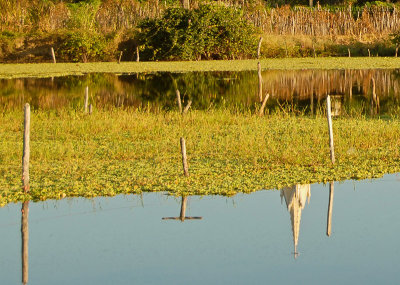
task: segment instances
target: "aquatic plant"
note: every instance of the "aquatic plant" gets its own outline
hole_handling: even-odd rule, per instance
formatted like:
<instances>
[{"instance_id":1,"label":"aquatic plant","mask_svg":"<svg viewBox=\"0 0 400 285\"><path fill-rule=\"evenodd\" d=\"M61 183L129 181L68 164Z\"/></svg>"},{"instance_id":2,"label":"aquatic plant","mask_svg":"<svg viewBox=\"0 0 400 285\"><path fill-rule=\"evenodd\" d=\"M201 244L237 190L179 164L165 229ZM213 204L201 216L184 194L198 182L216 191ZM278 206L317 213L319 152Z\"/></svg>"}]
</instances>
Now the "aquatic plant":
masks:
<instances>
[{"instance_id":1,"label":"aquatic plant","mask_svg":"<svg viewBox=\"0 0 400 285\"><path fill-rule=\"evenodd\" d=\"M92 115L85 115L80 110L34 111L31 116L31 193L25 196L21 188L22 121L23 115L21 111L12 111L0 113L0 198L0 205L26 199L41 200L77 196L90 197L102 195L111 196L122 193L137 193L143 191L167 191L172 194L209 194L232 195L239 192L246 193L263 189L273 189L297 183L309 183L336 180L369 178L400 171L400 124L398 120L385 120L360 118L356 119L347 118L335 119L333 124L335 140L336 164L332 165L329 157L328 134L325 117L319 115L315 118L294 115L278 112L262 117L248 113L233 113L227 110L192 111L183 117L177 112L166 112L150 113L146 109L138 110L113 109L105 111L96 109ZM180 156L179 137L185 137L186 141L190 177L183 177Z\"/></svg>"}]
</instances>

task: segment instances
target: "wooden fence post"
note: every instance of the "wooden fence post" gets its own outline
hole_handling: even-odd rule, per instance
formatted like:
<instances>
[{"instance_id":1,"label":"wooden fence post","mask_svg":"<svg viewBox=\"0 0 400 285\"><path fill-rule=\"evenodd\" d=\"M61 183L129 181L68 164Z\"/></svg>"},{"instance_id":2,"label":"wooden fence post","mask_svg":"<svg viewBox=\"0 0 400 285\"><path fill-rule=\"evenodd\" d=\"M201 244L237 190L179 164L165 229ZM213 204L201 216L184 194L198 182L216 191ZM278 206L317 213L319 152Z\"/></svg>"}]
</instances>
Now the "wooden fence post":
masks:
<instances>
[{"instance_id":1,"label":"wooden fence post","mask_svg":"<svg viewBox=\"0 0 400 285\"><path fill-rule=\"evenodd\" d=\"M54 65L55 63L56 65L56 59L54 49L55 48L51 47L51 53Z\"/></svg>"},{"instance_id":2,"label":"wooden fence post","mask_svg":"<svg viewBox=\"0 0 400 285\"><path fill-rule=\"evenodd\" d=\"M139 51L139 46L136 46L136 62L139 62L140 58Z\"/></svg>"},{"instance_id":3,"label":"wooden fence post","mask_svg":"<svg viewBox=\"0 0 400 285\"><path fill-rule=\"evenodd\" d=\"M263 38L261 36L258 43L257 55L257 59L260 59L261 51L261 46Z\"/></svg>"},{"instance_id":4,"label":"wooden fence post","mask_svg":"<svg viewBox=\"0 0 400 285\"><path fill-rule=\"evenodd\" d=\"M182 156L182 161L184 174L185 176L189 176L187 160L186 151L185 139L182 136L180 139L181 152Z\"/></svg>"},{"instance_id":5,"label":"wooden fence post","mask_svg":"<svg viewBox=\"0 0 400 285\"><path fill-rule=\"evenodd\" d=\"M26 102L24 109L24 125L23 146L22 168L22 177L23 189L25 193L29 192L29 169L30 147L30 105Z\"/></svg>"},{"instance_id":6,"label":"wooden fence post","mask_svg":"<svg viewBox=\"0 0 400 285\"><path fill-rule=\"evenodd\" d=\"M334 147L333 132L332 125L331 106L331 102L329 94L327 97L327 116L329 132L329 137L330 153L332 164L336 163L335 162Z\"/></svg>"},{"instance_id":7,"label":"wooden fence post","mask_svg":"<svg viewBox=\"0 0 400 285\"><path fill-rule=\"evenodd\" d=\"M89 92L89 88L87 85L85 89L85 93L84 108L84 112L87 113L88 109Z\"/></svg>"}]
</instances>

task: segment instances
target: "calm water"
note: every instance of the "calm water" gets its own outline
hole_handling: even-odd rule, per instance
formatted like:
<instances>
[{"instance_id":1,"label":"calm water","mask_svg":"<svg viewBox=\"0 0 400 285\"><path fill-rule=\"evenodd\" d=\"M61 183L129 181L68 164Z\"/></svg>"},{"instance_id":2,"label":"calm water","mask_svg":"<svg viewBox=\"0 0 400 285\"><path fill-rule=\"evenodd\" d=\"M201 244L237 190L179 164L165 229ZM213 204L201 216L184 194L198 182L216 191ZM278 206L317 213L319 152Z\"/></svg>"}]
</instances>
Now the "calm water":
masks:
<instances>
[{"instance_id":1,"label":"calm water","mask_svg":"<svg viewBox=\"0 0 400 285\"><path fill-rule=\"evenodd\" d=\"M259 84L257 72L213 72L172 74L168 73L123 75L103 74L91 74L84 76L72 76L43 79L28 79L0 80L0 107L8 109L21 108L26 101L35 108L45 109L82 108L84 100L84 88L89 85L90 95L90 103L97 108L107 108L111 107L124 108L128 107L145 108L152 110L165 110L176 109L176 89L179 90L185 104L191 99L193 109L225 108L246 109L254 109L259 107ZM269 70L261 72L262 82L262 95L270 94L270 98L267 103L267 109L272 110L284 109L298 113L316 113L324 107L324 100L328 94L332 95L334 113L338 115L343 114L347 115L376 114L400 115L400 70L299 70L295 71ZM373 81L375 81L375 96L373 96Z\"/></svg>"},{"instance_id":2,"label":"calm water","mask_svg":"<svg viewBox=\"0 0 400 285\"><path fill-rule=\"evenodd\" d=\"M79 198L33 203L29 202L29 217L21 218L21 204L12 204L0 209L0 234L3 246L0 257L0 284L21 284L21 220L29 226L29 241L25 236L25 244L29 244L29 261L26 254L25 259L29 264L29 270L25 270L25 277L30 276L27 284L268 284L398 284L400 261L399 225L400 177L396 175L386 175L383 179L335 183L333 192L329 191L329 185L318 184L271 191L261 191L248 195L240 194L231 198L212 196L187 198L185 217L198 217L203 219L168 220L163 217L180 217L182 199L154 193L88 200ZM327 217L330 193L333 197L331 235L327 236ZM298 255L294 254L294 245L296 238Z\"/></svg>"}]
</instances>

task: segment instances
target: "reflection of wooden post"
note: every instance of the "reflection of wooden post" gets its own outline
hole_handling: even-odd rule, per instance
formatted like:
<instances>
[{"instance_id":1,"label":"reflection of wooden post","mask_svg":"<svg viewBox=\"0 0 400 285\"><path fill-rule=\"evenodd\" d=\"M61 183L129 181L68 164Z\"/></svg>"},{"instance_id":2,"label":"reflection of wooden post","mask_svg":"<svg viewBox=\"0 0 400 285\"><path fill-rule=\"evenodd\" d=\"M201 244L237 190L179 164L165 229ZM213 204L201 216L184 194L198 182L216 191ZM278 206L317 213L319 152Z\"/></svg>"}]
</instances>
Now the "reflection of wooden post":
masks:
<instances>
[{"instance_id":1,"label":"reflection of wooden post","mask_svg":"<svg viewBox=\"0 0 400 285\"><path fill-rule=\"evenodd\" d=\"M85 89L85 94L84 107L84 111L86 114L88 110L89 90L89 89L87 85Z\"/></svg>"},{"instance_id":2,"label":"reflection of wooden post","mask_svg":"<svg viewBox=\"0 0 400 285\"><path fill-rule=\"evenodd\" d=\"M329 132L329 137L330 153L332 164L336 163L335 162L334 148L333 133L332 125L331 106L331 102L329 94L327 97L327 116Z\"/></svg>"},{"instance_id":3,"label":"reflection of wooden post","mask_svg":"<svg viewBox=\"0 0 400 285\"><path fill-rule=\"evenodd\" d=\"M186 213L187 198L186 196L182 196L181 202L181 206L180 215L179 217L163 217L162 220L179 220L183 222L186 220L184 219L195 220L202 219L202 217L194 216L196 217L186 217L185 213Z\"/></svg>"},{"instance_id":4,"label":"reflection of wooden post","mask_svg":"<svg viewBox=\"0 0 400 285\"><path fill-rule=\"evenodd\" d=\"M264 115L264 111L267 101L269 97L269 94L267 93L262 103L261 107L259 111L259 116L263 116Z\"/></svg>"},{"instance_id":5,"label":"reflection of wooden post","mask_svg":"<svg viewBox=\"0 0 400 285\"><path fill-rule=\"evenodd\" d=\"M187 160L186 151L185 139L182 137L181 136L180 141L181 148L182 160L184 174L185 176L189 176Z\"/></svg>"},{"instance_id":6,"label":"reflection of wooden post","mask_svg":"<svg viewBox=\"0 0 400 285\"><path fill-rule=\"evenodd\" d=\"M259 61L257 65L258 71L258 89L259 101L262 102L263 100L263 96L262 91L263 81L261 71L261 65Z\"/></svg>"},{"instance_id":7,"label":"reflection of wooden post","mask_svg":"<svg viewBox=\"0 0 400 285\"><path fill-rule=\"evenodd\" d=\"M25 193L30 191L29 190L29 170L30 148L30 106L27 102L25 105L24 112L24 125L23 146L22 168L22 177L23 189Z\"/></svg>"},{"instance_id":8,"label":"reflection of wooden post","mask_svg":"<svg viewBox=\"0 0 400 285\"><path fill-rule=\"evenodd\" d=\"M329 199L328 211L327 220L327 229L326 233L328 237L329 236L331 235L331 229L332 211L333 204L334 192L334 182L330 182Z\"/></svg>"},{"instance_id":9,"label":"reflection of wooden post","mask_svg":"<svg viewBox=\"0 0 400 285\"><path fill-rule=\"evenodd\" d=\"M176 91L177 102L178 104L179 112L182 113L182 106L180 92L177 88L175 91Z\"/></svg>"},{"instance_id":10,"label":"reflection of wooden post","mask_svg":"<svg viewBox=\"0 0 400 285\"><path fill-rule=\"evenodd\" d=\"M181 208L180 215L180 220L183 222L185 220L186 206L187 202L187 198L186 196L182 196Z\"/></svg>"},{"instance_id":11,"label":"reflection of wooden post","mask_svg":"<svg viewBox=\"0 0 400 285\"><path fill-rule=\"evenodd\" d=\"M186 114L188 111L192 103L192 102L193 101L189 100L185 108L184 109L182 114Z\"/></svg>"},{"instance_id":12,"label":"reflection of wooden post","mask_svg":"<svg viewBox=\"0 0 400 285\"><path fill-rule=\"evenodd\" d=\"M120 64L122 58L123 52L124 51L121 51L119 57L118 64Z\"/></svg>"},{"instance_id":13,"label":"reflection of wooden post","mask_svg":"<svg viewBox=\"0 0 400 285\"><path fill-rule=\"evenodd\" d=\"M29 232L28 223L29 205L29 201L25 201L27 202L23 202L23 205L21 211L22 215L21 222L21 229L22 245L21 249L22 257L22 282L24 285L28 283L29 266L28 257L28 252Z\"/></svg>"},{"instance_id":14,"label":"reflection of wooden post","mask_svg":"<svg viewBox=\"0 0 400 285\"><path fill-rule=\"evenodd\" d=\"M56 63L56 59L54 49L55 48L51 47L51 53L54 65Z\"/></svg>"}]
</instances>

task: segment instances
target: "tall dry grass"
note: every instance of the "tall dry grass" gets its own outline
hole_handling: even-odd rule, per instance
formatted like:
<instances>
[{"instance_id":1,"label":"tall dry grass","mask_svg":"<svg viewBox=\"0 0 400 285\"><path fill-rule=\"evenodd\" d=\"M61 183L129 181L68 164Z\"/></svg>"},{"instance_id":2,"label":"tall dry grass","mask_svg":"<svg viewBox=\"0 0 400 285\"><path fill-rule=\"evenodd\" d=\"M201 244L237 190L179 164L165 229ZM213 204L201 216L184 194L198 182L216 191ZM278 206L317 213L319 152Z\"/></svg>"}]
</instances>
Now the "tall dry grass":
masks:
<instances>
[{"instance_id":1,"label":"tall dry grass","mask_svg":"<svg viewBox=\"0 0 400 285\"><path fill-rule=\"evenodd\" d=\"M300 7L292 8L288 6L273 8L267 7L259 1L235 1L227 0L218 3L235 8L242 8L246 17L262 30L263 34L282 35L293 35L326 36L334 37L343 35L357 37L361 40L369 40L385 36L398 30L400 26L400 12L395 8L372 6L366 6L354 10L351 6L335 9L318 6L314 8ZM49 32L60 29L68 28L68 23L72 15L71 7L63 1L56 3L48 1L34 0L30 1L24 0L2 0L0 4L0 31L28 32L34 30ZM178 1L170 4L165 1L153 0L144 1L132 0L103 0L97 10L95 18L95 26L98 31L105 33L134 28L140 20L149 17L157 17L168 7L180 5ZM202 1L191 1L191 7L197 7Z\"/></svg>"}]
</instances>

